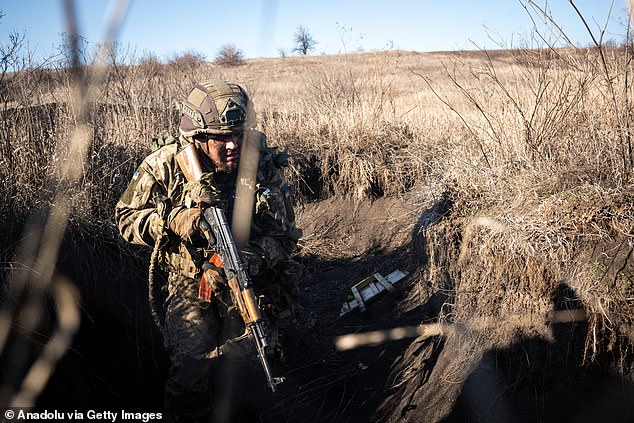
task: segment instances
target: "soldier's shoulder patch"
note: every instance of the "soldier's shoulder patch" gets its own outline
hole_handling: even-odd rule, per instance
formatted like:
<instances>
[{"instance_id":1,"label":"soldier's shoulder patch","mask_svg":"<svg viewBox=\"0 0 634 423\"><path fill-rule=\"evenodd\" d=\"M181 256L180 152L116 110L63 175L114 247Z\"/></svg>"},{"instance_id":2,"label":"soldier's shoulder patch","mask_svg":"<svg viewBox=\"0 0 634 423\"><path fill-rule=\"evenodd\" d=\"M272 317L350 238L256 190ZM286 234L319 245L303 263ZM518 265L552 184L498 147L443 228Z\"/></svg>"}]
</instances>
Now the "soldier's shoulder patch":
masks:
<instances>
[{"instance_id":1,"label":"soldier's shoulder patch","mask_svg":"<svg viewBox=\"0 0 634 423\"><path fill-rule=\"evenodd\" d=\"M147 171L143 167L139 167L135 172L123 195L122 194L121 201L125 204L131 204L142 178L140 177Z\"/></svg>"}]
</instances>

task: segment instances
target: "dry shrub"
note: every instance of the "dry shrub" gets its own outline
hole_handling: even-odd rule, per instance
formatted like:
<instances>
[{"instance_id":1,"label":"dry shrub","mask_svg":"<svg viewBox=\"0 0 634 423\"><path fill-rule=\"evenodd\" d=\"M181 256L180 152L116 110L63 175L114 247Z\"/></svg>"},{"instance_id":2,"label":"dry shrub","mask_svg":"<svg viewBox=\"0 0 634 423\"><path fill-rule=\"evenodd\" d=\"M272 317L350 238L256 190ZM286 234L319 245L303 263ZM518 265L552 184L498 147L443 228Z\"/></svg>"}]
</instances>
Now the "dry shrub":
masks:
<instances>
[{"instance_id":1,"label":"dry shrub","mask_svg":"<svg viewBox=\"0 0 634 423\"><path fill-rule=\"evenodd\" d=\"M461 60L446 69L449 82L456 90L452 93L438 96L460 117L466 130L466 135L449 140L451 153L442 158L445 162L441 164L450 179L469 184L467 190L482 193L489 193L491 198L506 198L539 188L551 194L581 183L594 181L597 176L605 183L614 186L622 185L629 168L624 168L621 140L617 134L610 136L616 125L614 117L604 112L609 105L603 91L603 83L594 70L596 66L588 56L575 68L569 63L578 60L579 52L573 50L565 63L562 59L541 58L540 54L533 51L515 51L519 61L511 63L494 63L489 55L485 54L482 61Z\"/></svg>"},{"instance_id":2,"label":"dry shrub","mask_svg":"<svg viewBox=\"0 0 634 423\"><path fill-rule=\"evenodd\" d=\"M225 44L218 50L215 56L214 61L217 65L224 66L238 66L243 65L245 61L245 57L244 52L233 44Z\"/></svg>"},{"instance_id":3,"label":"dry shrub","mask_svg":"<svg viewBox=\"0 0 634 423\"><path fill-rule=\"evenodd\" d=\"M560 284L569 285L582 302L589 316L591 327L588 333L586 358L595 358L601 350L614 348L623 336L634 342L633 319L634 289L632 285L634 231L631 132L629 127L633 90L628 78L631 71L630 52L625 49L594 49L544 49L467 53L444 63L445 79L430 78L426 72L413 69L464 127L438 145L431 173L442 174L457 200L452 219L444 229L434 229L427 235L442 239L449 228L460 254L449 254L451 247L444 248L445 257L439 261L437 247L428 247L431 290L446 291L447 304L442 313L445 318L463 322L475 319L508 319L518 315L541 324L551 306L550 293Z\"/></svg>"},{"instance_id":4,"label":"dry shrub","mask_svg":"<svg viewBox=\"0 0 634 423\"><path fill-rule=\"evenodd\" d=\"M6 95L1 106L2 122L0 133L2 156L0 163L0 175L5 183L0 191L2 199L2 213L18 223L33 210L48 207L60 179L57 173L61 167L54 163L64 157L74 124L71 98L75 95L71 87L70 74L64 69L54 70L15 68L13 72L4 74L2 80ZM101 94L91 108L89 120L92 137L91 151L79 192L72 193L76 219L86 222L100 221L102 225L110 220L116 196L122 192L121 183L112 178L128 179L141 154L146 154L149 139L157 126L173 127L174 113L170 106L174 95L164 89L165 79L156 78L141 85L138 74L146 71L145 67L131 67L120 64L118 57L113 54ZM155 104L167 104L167 107L156 107Z\"/></svg>"},{"instance_id":5,"label":"dry shrub","mask_svg":"<svg viewBox=\"0 0 634 423\"><path fill-rule=\"evenodd\" d=\"M293 182L300 190L316 198L331 194L352 194L359 198L398 194L410 189L421 174L427 157L426 150L413 148L418 142L416 133L407 121L399 119L395 112L396 86L393 76L381 72L385 62L378 61L367 68L360 68L344 63L340 66L319 65L308 70L303 79L304 90L300 96L291 97L283 110L267 108L262 118L268 134L283 144L291 145L296 155L296 171L293 175ZM318 174L319 186L301 178Z\"/></svg>"}]
</instances>

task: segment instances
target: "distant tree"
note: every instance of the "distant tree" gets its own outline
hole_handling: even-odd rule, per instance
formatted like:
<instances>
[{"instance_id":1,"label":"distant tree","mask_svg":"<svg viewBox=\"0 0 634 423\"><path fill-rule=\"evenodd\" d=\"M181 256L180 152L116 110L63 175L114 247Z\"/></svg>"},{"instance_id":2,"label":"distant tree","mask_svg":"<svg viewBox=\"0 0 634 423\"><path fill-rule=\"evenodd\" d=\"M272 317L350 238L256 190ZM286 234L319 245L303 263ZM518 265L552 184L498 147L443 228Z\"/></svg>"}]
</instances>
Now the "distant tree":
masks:
<instances>
[{"instance_id":1,"label":"distant tree","mask_svg":"<svg viewBox=\"0 0 634 423\"><path fill-rule=\"evenodd\" d=\"M220 47L216 54L214 62L219 65L224 66L238 66L244 64L245 58L244 52L233 44L228 43Z\"/></svg>"},{"instance_id":2,"label":"distant tree","mask_svg":"<svg viewBox=\"0 0 634 423\"><path fill-rule=\"evenodd\" d=\"M309 51L314 50L317 43L313 38L308 29L302 26L298 26L293 36L293 41L295 46L293 49L293 51L303 55L307 55Z\"/></svg>"},{"instance_id":3,"label":"distant tree","mask_svg":"<svg viewBox=\"0 0 634 423\"><path fill-rule=\"evenodd\" d=\"M278 47L277 50L279 57L284 58L288 57L288 51L286 48L282 47Z\"/></svg>"},{"instance_id":4,"label":"distant tree","mask_svg":"<svg viewBox=\"0 0 634 423\"><path fill-rule=\"evenodd\" d=\"M168 63L173 67L180 70L188 70L190 71L198 68L205 60L205 55L197 51L193 50L187 50L186 52L174 54L169 60Z\"/></svg>"},{"instance_id":5,"label":"distant tree","mask_svg":"<svg viewBox=\"0 0 634 423\"><path fill-rule=\"evenodd\" d=\"M162 64L160 59L154 52L148 51L144 51L141 56L137 60L137 65L141 67L149 67L153 68L160 67Z\"/></svg>"},{"instance_id":6,"label":"distant tree","mask_svg":"<svg viewBox=\"0 0 634 423\"><path fill-rule=\"evenodd\" d=\"M82 66L86 64L88 60L87 61L88 42L86 38L77 34L70 34L65 32L60 34L61 43L58 48L60 59L60 65L64 67Z\"/></svg>"},{"instance_id":7,"label":"distant tree","mask_svg":"<svg viewBox=\"0 0 634 423\"><path fill-rule=\"evenodd\" d=\"M128 44L124 44L118 41L107 43L100 43L95 45L94 53L92 55L93 62L102 61L109 65L114 66L127 65L132 64L137 61L135 48Z\"/></svg>"},{"instance_id":8,"label":"distant tree","mask_svg":"<svg viewBox=\"0 0 634 423\"><path fill-rule=\"evenodd\" d=\"M155 53L146 51L137 61L137 64L142 73L148 78L152 78L160 74L162 70L162 64L160 59Z\"/></svg>"},{"instance_id":9,"label":"distant tree","mask_svg":"<svg viewBox=\"0 0 634 423\"><path fill-rule=\"evenodd\" d=\"M24 73L23 71L28 68L28 64L22 53L24 46L26 34L21 34L14 30L8 34L8 41L0 43L0 102L6 105L13 96L13 92L12 87L16 86L15 81L19 81ZM11 75L11 79L6 79L7 75Z\"/></svg>"}]
</instances>

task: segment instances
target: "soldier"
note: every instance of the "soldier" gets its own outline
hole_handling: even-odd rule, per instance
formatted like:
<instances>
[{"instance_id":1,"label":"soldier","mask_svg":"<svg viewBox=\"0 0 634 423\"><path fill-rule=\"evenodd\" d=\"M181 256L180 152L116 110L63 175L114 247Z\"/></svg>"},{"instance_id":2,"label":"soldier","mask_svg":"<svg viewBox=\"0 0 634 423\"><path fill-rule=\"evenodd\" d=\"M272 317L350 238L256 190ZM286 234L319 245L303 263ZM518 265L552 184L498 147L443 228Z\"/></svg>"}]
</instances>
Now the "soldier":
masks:
<instances>
[{"instance_id":1,"label":"soldier","mask_svg":"<svg viewBox=\"0 0 634 423\"><path fill-rule=\"evenodd\" d=\"M202 212L208 204L223 208L228 219L232 216L237 183L248 184L256 191L250 241L240 252L248 268L256 290L269 301L268 312L278 322L292 314L297 282L302 267L290 258L302 232L296 228L292 202L292 196L283 171L287 163L286 153L267 146L265 135L253 128L255 120L252 104L242 86L216 80L195 85L181 107L182 114L178 139L166 136L157 140L164 145L144 159L116 207L115 218L122 236L129 242L154 247L151 270L156 259L160 267L168 273L165 301L156 301L162 287L150 286L151 304L171 360L165 400L166 416L171 421L208 421L211 405L211 374L215 360L222 352L223 345L231 336L232 319L231 300L223 270L208 262L213 252L207 248L209 244L200 228ZM238 167L242 143L254 143L260 147L256 181L238 180ZM197 182L188 181L176 158L181 149L194 145L203 173Z\"/></svg>"}]
</instances>

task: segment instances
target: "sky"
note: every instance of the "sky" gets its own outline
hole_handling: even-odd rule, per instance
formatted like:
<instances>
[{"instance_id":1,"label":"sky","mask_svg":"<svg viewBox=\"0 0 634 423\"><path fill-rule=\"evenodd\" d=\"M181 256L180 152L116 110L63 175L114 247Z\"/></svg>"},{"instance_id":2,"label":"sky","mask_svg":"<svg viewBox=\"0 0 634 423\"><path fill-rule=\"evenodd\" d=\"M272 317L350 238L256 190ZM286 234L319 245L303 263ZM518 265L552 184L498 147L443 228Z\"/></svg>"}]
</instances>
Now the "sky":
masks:
<instances>
[{"instance_id":1,"label":"sky","mask_svg":"<svg viewBox=\"0 0 634 423\"><path fill-rule=\"evenodd\" d=\"M531 10L528 0L410 0L357 0L322 0L310 1L276 0L131 0L117 38L119 42L140 57L150 53L164 60L187 51L197 51L211 61L223 45L231 44L243 51L246 58L278 57L280 48L290 53L293 47L293 35L299 26L305 27L317 43L311 54L316 55L392 49L424 52L520 46L530 40L535 23L544 36L553 37L540 21L540 14L534 11L531 18L526 9ZM0 21L0 43L6 43L10 33L24 34L30 50L36 59L55 53L60 45L60 34L68 32L62 0L0 0L0 10L4 15ZM109 4L107 0L75 0L80 32L91 47L104 40L105 18ZM591 38L568 0L534 0L541 7L548 6L555 20L571 41L579 45L589 45ZM612 0L574 0L597 39L605 25ZM611 17L608 24L604 39L622 39L627 23L627 0L614 0Z\"/></svg>"}]
</instances>

